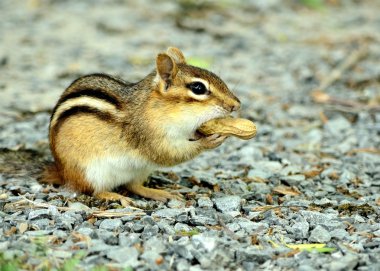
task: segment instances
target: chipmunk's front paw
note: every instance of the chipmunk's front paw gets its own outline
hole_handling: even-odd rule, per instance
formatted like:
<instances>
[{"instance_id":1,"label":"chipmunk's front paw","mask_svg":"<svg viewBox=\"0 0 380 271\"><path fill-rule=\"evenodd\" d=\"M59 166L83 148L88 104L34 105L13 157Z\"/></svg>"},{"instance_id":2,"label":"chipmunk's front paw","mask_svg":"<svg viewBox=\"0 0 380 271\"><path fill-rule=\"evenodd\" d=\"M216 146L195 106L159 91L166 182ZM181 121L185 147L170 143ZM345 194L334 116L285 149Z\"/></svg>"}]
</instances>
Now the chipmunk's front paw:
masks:
<instances>
[{"instance_id":1,"label":"chipmunk's front paw","mask_svg":"<svg viewBox=\"0 0 380 271\"><path fill-rule=\"evenodd\" d=\"M199 143L201 144L203 148L208 149L212 149L217 147L221 145L227 138L228 137L223 135L217 134L213 134L213 135L201 138L200 140L199 138Z\"/></svg>"}]
</instances>

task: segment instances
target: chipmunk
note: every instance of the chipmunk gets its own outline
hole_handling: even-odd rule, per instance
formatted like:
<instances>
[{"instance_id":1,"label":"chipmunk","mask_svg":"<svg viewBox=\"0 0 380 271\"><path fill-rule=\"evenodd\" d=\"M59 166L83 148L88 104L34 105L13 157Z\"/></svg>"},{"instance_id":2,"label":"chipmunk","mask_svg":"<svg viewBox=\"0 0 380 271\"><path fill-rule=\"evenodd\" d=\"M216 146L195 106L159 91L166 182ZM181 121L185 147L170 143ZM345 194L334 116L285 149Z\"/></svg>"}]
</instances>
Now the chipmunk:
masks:
<instances>
[{"instance_id":1,"label":"chipmunk","mask_svg":"<svg viewBox=\"0 0 380 271\"><path fill-rule=\"evenodd\" d=\"M149 175L158 168L172 166L191 159L205 150L216 148L224 142L227 137L216 134L209 136L203 135L196 130L202 123L215 118L226 116L240 108L240 102L217 75L204 69L188 65L182 52L177 48L169 47L165 53L159 53L156 58L156 69L138 83L130 83L116 77L105 74L92 74L78 78L63 92L52 112L49 129L50 146L55 162L46 168L43 177L43 182L64 185L80 193L92 194L100 198L116 200L125 197L112 191L115 187L124 186L127 191L143 197L161 201L179 197L178 194L143 186Z\"/></svg>"}]
</instances>

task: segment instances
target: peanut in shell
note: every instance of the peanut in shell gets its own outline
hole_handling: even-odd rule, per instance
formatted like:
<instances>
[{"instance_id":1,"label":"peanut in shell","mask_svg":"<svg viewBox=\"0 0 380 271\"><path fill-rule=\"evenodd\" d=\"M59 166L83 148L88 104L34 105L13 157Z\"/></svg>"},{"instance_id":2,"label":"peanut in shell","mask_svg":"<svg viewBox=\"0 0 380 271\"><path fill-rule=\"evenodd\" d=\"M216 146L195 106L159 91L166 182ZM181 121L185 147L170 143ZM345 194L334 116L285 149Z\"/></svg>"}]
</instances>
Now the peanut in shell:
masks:
<instances>
[{"instance_id":1,"label":"peanut in shell","mask_svg":"<svg viewBox=\"0 0 380 271\"><path fill-rule=\"evenodd\" d=\"M252 138L256 135L256 127L254 123L249 120L240 118L220 118L216 119L213 119L202 124L198 129L198 131L205 135L219 134L229 136L234 136L246 140Z\"/></svg>"}]
</instances>

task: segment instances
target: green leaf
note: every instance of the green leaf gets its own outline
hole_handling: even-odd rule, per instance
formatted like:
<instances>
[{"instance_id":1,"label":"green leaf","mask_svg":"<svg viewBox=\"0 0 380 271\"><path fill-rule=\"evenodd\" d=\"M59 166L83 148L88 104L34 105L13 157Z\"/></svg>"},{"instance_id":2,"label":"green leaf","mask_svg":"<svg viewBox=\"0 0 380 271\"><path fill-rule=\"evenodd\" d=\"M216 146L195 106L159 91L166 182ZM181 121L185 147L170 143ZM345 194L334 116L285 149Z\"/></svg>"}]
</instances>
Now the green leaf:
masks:
<instances>
[{"instance_id":1,"label":"green leaf","mask_svg":"<svg viewBox=\"0 0 380 271\"><path fill-rule=\"evenodd\" d=\"M288 244L284 243L285 246L289 248L303 250L309 250L319 248L323 248L327 245L325 244L294 244Z\"/></svg>"},{"instance_id":2,"label":"green leaf","mask_svg":"<svg viewBox=\"0 0 380 271\"><path fill-rule=\"evenodd\" d=\"M193 236L199 234L199 231L196 229L194 229L190 231L177 231L176 233L177 235L186 236Z\"/></svg>"},{"instance_id":3,"label":"green leaf","mask_svg":"<svg viewBox=\"0 0 380 271\"><path fill-rule=\"evenodd\" d=\"M327 245L323 243L305 244L288 244L284 242L283 237L281 239L281 244L286 247L296 250L302 251L306 251L310 252L315 251L321 253L330 253L336 250L336 248L328 247L325 246ZM268 240L269 243L275 248L276 248L280 247L280 245L271 240Z\"/></svg>"}]
</instances>

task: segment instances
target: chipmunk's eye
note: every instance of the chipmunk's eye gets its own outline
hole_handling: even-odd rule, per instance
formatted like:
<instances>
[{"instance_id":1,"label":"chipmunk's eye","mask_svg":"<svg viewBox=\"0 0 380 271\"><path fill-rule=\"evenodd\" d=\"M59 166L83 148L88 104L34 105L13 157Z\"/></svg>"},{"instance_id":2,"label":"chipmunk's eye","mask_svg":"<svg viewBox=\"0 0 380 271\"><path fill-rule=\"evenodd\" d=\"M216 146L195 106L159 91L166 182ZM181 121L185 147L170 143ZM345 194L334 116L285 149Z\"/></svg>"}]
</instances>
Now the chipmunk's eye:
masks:
<instances>
[{"instance_id":1,"label":"chipmunk's eye","mask_svg":"<svg viewBox=\"0 0 380 271\"><path fill-rule=\"evenodd\" d=\"M199 95L203 95L208 93L208 91L206 87L203 83L199 82L193 82L189 84L188 83L188 87L194 94Z\"/></svg>"}]
</instances>

